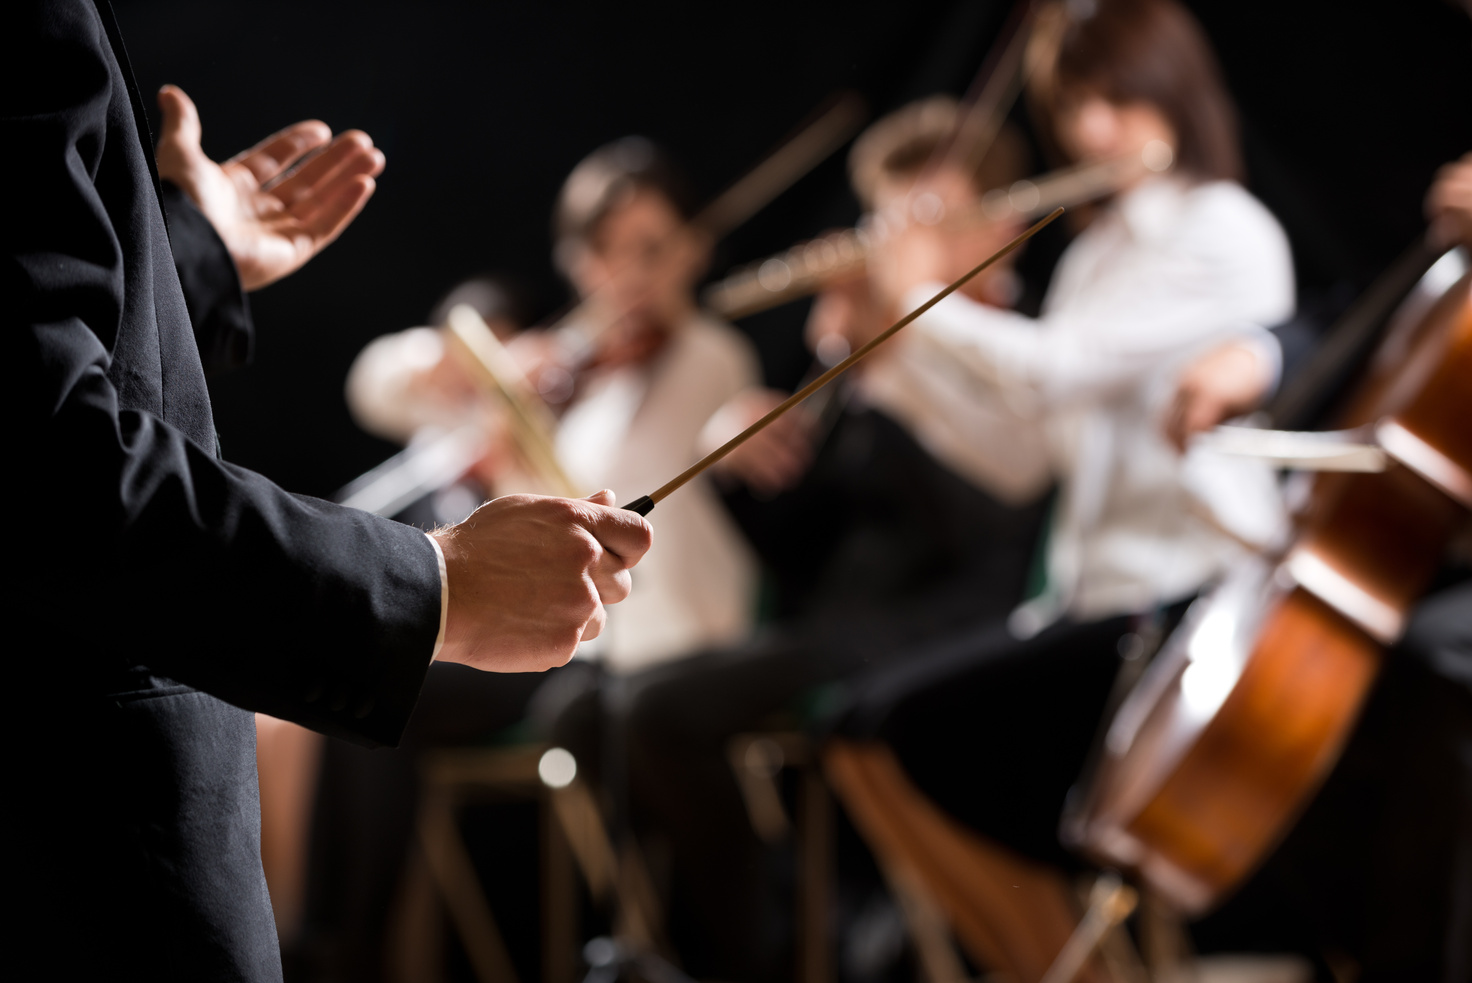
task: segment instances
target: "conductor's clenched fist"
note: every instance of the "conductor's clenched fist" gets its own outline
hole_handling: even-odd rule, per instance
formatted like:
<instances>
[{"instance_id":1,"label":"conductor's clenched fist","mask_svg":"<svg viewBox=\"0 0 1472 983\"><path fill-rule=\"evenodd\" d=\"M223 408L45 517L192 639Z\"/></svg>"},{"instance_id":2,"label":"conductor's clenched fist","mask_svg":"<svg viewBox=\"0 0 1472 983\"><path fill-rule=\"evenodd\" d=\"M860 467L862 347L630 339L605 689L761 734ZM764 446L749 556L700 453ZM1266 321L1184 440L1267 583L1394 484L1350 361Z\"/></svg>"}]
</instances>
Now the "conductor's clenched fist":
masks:
<instances>
[{"instance_id":1,"label":"conductor's clenched fist","mask_svg":"<svg viewBox=\"0 0 1472 983\"><path fill-rule=\"evenodd\" d=\"M612 492L604 491L583 500L512 494L485 504L464 521L433 534L445 557L449 588L444 643L438 658L489 671L539 671L568 662L580 642L598 636L605 622L604 606L626 598L632 585L629 571L651 546L651 528L638 514L615 508Z\"/></svg>"}]
</instances>

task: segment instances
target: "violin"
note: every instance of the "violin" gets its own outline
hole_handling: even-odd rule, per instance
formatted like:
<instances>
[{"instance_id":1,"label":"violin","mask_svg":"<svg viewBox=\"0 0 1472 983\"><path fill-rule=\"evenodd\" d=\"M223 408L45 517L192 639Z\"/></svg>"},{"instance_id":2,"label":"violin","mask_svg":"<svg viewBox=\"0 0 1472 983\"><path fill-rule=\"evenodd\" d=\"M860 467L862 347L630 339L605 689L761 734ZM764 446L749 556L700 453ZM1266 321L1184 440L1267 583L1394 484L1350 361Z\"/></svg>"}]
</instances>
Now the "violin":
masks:
<instances>
[{"instance_id":1,"label":"violin","mask_svg":"<svg viewBox=\"0 0 1472 983\"><path fill-rule=\"evenodd\" d=\"M1405 319L1385 336L1341 423L1371 435L1384 460L1379 470L1315 475L1292 542L1275 560L1250 563L1197 602L1122 704L1106 730L1097 770L1063 825L1063 838L1101 863L1129 870L1188 916L1209 911L1261 863L1290 828L1337 760L1377 674L1384 649L1402 635L1410 610L1434 575L1448 541L1467 523L1472 497L1472 274L1462 274L1421 316ZM1426 283L1460 258L1453 252L1427 274Z\"/></svg>"},{"instance_id":2,"label":"violin","mask_svg":"<svg viewBox=\"0 0 1472 983\"><path fill-rule=\"evenodd\" d=\"M548 344L533 372L538 396L551 406L560 408L572 399L584 371L646 360L658 352L670 335L670 327L638 311L621 310L610 299L621 271L615 269L606 282L540 332ZM750 219L849 140L867 119L868 111L862 99L852 92L838 92L783 142L689 220L688 230L714 244ZM668 238L653 245L653 253L665 255L676 244Z\"/></svg>"}]
</instances>

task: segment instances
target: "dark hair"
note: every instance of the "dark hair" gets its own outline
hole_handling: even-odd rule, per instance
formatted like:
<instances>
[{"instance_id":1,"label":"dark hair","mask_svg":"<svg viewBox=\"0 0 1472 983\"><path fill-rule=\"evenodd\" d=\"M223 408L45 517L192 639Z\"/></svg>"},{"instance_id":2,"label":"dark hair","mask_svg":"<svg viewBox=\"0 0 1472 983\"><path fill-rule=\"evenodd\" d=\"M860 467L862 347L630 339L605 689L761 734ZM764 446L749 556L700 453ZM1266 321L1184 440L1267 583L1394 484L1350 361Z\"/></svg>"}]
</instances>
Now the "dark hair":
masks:
<instances>
[{"instance_id":1,"label":"dark hair","mask_svg":"<svg viewBox=\"0 0 1472 983\"><path fill-rule=\"evenodd\" d=\"M1064 6L1069 18L1059 41L1053 69L1044 90L1043 104L1056 112L1059 100L1081 90L1091 90L1117 105L1143 101L1159 108L1177 134L1176 167L1197 180L1243 179L1236 111L1207 38L1196 19L1175 0L1071 0Z\"/></svg>"},{"instance_id":2,"label":"dark hair","mask_svg":"<svg viewBox=\"0 0 1472 983\"><path fill-rule=\"evenodd\" d=\"M624 203L637 191L652 191L664 198L687 221L694 216L694 200L685 176L663 151L645 137L630 136L600 147L577 164L566 179L558 196L553 217L553 235L560 253L568 244L587 240L610 211Z\"/></svg>"},{"instance_id":3,"label":"dark hair","mask_svg":"<svg viewBox=\"0 0 1472 983\"><path fill-rule=\"evenodd\" d=\"M849 155L850 178L856 194L867 209L873 207L875 194L882 178L917 176L937 155L951 150L963 121L962 107L952 96L938 95L908 104L876 121L857 139ZM1027 164L1025 145L1011 124L1004 124L981 155L971 154L963 163L974 189L980 193L1024 177Z\"/></svg>"}]
</instances>

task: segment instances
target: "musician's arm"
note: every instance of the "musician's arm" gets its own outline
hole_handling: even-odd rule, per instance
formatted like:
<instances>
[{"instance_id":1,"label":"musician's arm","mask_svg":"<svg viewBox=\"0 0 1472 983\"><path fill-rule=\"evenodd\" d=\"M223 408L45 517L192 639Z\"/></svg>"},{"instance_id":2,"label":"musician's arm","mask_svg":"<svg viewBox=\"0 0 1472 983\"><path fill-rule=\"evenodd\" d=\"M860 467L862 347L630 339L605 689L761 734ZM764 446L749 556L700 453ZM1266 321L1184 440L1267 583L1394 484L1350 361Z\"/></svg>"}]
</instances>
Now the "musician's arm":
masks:
<instances>
[{"instance_id":1,"label":"musician's arm","mask_svg":"<svg viewBox=\"0 0 1472 983\"><path fill-rule=\"evenodd\" d=\"M1258 371L1275 377L1277 346L1269 332L1246 319L1224 319L1211 295L1147 299L1135 308L1061 314L1031 319L952 295L914 324L914 344L940 349L982 383L1005 392L1014 408L1041 412L1071 404L1111 398L1139 385L1167 362L1176 362L1222 341L1234 340L1264 359ZM940 287L926 283L905 297L906 306L919 306Z\"/></svg>"},{"instance_id":2,"label":"musician's arm","mask_svg":"<svg viewBox=\"0 0 1472 983\"><path fill-rule=\"evenodd\" d=\"M1061 262L1042 317L1034 320L980 305L953 295L916 323L916 337L949 347L982 380L1016 390L1040 408L1109 399L1133 390L1162 369L1233 338L1248 338L1264 354L1276 349L1263 325L1279 323L1292 312L1294 297L1292 262L1286 236L1266 209L1235 186L1213 186L1193 192L1163 231L1144 224L1122 237L1079 239ZM936 285L927 283L904 294L905 310L932 295Z\"/></svg>"},{"instance_id":3,"label":"musician's arm","mask_svg":"<svg viewBox=\"0 0 1472 983\"><path fill-rule=\"evenodd\" d=\"M471 421L490 410L482 400L478 400L475 385L448 354L439 330L419 326L379 337L363 348L350 368L345 385L345 398L356 423L371 434L404 444L422 427L433 426L449 429Z\"/></svg>"},{"instance_id":4,"label":"musician's arm","mask_svg":"<svg viewBox=\"0 0 1472 983\"><path fill-rule=\"evenodd\" d=\"M1208 352L1188 365L1180 375L1164 420L1166 436L1177 449L1184 452L1191 437L1256 409L1276 388L1281 367L1281 355L1275 338L1270 333L1267 337L1247 336L1235 339Z\"/></svg>"},{"instance_id":5,"label":"musician's arm","mask_svg":"<svg viewBox=\"0 0 1472 983\"><path fill-rule=\"evenodd\" d=\"M1277 345L1239 340L1207 353L1183 371L1165 418L1166 436L1182 451L1192 436L1259 407L1274 391L1282 373L1283 354ZM1426 199L1426 213L1432 224L1430 232L1433 241L1446 248L1458 244L1472 246L1472 153L1442 168ZM1302 334L1302 327L1291 321L1280 328L1288 335Z\"/></svg>"},{"instance_id":6,"label":"musician's arm","mask_svg":"<svg viewBox=\"0 0 1472 983\"><path fill-rule=\"evenodd\" d=\"M1427 195L1426 212L1432 223L1432 236L1435 241L1448 248L1459 243L1472 249L1472 152L1459 160L1443 166Z\"/></svg>"}]
</instances>

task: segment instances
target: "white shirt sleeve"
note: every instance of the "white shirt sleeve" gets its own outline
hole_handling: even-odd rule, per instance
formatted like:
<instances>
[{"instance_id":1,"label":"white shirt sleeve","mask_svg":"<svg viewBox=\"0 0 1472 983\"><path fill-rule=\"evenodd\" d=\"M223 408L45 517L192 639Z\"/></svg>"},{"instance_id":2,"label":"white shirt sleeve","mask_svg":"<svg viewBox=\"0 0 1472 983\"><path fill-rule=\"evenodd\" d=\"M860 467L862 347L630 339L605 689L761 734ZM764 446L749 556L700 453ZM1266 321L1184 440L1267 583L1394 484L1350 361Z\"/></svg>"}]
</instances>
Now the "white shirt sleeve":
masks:
<instances>
[{"instance_id":1,"label":"white shirt sleeve","mask_svg":"<svg viewBox=\"0 0 1472 983\"><path fill-rule=\"evenodd\" d=\"M1042 316L1036 319L990 308L953 294L914 324L917 340L941 347L982 381L1017 391L1010 399L1042 409L1103 402L1132 391L1165 366L1231 339L1246 338L1264 355L1277 350L1265 327L1289 316L1293 306L1292 266L1286 237L1266 210L1238 187L1223 182L1186 191L1164 182L1137 190L1075 240L1059 267ZM909 307L918 306L941 288L937 283L919 286L904 299Z\"/></svg>"},{"instance_id":2,"label":"white shirt sleeve","mask_svg":"<svg viewBox=\"0 0 1472 983\"><path fill-rule=\"evenodd\" d=\"M439 626L430 661L434 661L438 658L444 643L448 609L449 593L448 575L446 562L440 545L434 537L425 533L434 549L437 558L441 588L441 598Z\"/></svg>"},{"instance_id":3,"label":"white shirt sleeve","mask_svg":"<svg viewBox=\"0 0 1472 983\"><path fill-rule=\"evenodd\" d=\"M444 345L439 329L419 327L379 337L364 348L354 361L345 383L345 396L355 422L367 432L395 442L406 443L421 427L434 426L452 429L472 417L476 407L452 395L442 394L427 389L422 380L445 355Z\"/></svg>"},{"instance_id":4,"label":"white shirt sleeve","mask_svg":"<svg viewBox=\"0 0 1472 983\"><path fill-rule=\"evenodd\" d=\"M1256 359L1266 380L1265 393L1270 394L1276 391L1281 381L1282 367L1282 349L1278 338L1270 332L1265 331L1245 335L1234 340L1236 343L1250 351Z\"/></svg>"},{"instance_id":5,"label":"white shirt sleeve","mask_svg":"<svg viewBox=\"0 0 1472 983\"><path fill-rule=\"evenodd\" d=\"M1274 338L1260 325L1237 319L1225 320L1210 298L1176 298L1173 302L1142 306L1127 315L1098 310L1095 314L1064 312L1033 319L951 295L915 323L916 343L940 348L981 381L1005 390L1012 405L1043 410L1104 401L1137 386L1166 362L1229 340L1244 340L1276 376L1278 349ZM924 284L905 296L906 307L913 308L931 298L943 285Z\"/></svg>"}]
</instances>

